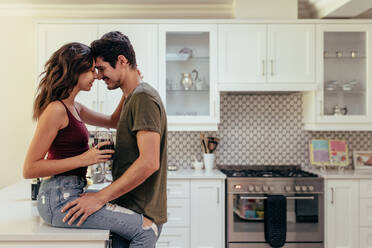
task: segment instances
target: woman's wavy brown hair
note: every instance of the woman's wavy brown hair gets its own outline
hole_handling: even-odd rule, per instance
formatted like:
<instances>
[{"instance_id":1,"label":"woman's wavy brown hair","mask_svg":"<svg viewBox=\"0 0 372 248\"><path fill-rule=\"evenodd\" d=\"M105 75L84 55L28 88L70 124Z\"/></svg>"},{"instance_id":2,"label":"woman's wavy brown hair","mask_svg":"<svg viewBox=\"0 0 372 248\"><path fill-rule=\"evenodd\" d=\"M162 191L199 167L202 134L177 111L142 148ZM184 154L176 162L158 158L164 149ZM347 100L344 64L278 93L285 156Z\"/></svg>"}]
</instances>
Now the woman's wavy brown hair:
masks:
<instances>
[{"instance_id":1,"label":"woman's wavy brown hair","mask_svg":"<svg viewBox=\"0 0 372 248\"><path fill-rule=\"evenodd\" d=\"M68 98L78 81L80 74L86 72L92 68L94 59L90 47L80 43L75 42L66 44L56 51L45 64L44 70L41 74L42 78L38 86L33 108L33 119L37 120L48 105L50 103L56 100L62 100Z\"/></svg>"}]
</instances>

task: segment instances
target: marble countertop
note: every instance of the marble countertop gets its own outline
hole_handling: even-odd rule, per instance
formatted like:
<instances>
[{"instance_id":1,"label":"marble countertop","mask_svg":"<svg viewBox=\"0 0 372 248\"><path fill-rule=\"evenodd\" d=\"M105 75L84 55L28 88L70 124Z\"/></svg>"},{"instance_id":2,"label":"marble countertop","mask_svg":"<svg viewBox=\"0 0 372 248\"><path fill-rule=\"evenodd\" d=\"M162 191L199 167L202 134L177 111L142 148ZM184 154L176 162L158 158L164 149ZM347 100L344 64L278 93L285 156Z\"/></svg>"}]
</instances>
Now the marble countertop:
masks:
<instances>
[{"instance_id":1,"label":"marble countertop","mask_svg":"<svg viewBox=\"0 0 372 248\"><path fill-rule=\"evenodd\" d=\"M109 230L62 228L52 227L46 224L39 216L36 205L36 201L31 201L31 180L21 180L20 182L6 187L0 190L0 197L1 201L0 208L0 242L5 241L31 241L42 240L47 241L70 240L74 241L81 240L109 240ZM209 170L180 169L176 171L168 171L168 179L219 179L223 180L226 176L218 170ZM91 189L100 189L110 184L108 182L103 184L96 184L89 187Z\"/></svg>"},{"instance_id":2,"label":"marble countertop","mask_svg":"<svg viewBox=\"0 0 372 248\"><path fill-rule=\"evenodd\" d=\"M199 169L201 170L191 169L179 169L176 171L168 171L167 178L170 179L225 179L227 176L220 171L216 169L211 170Z\"/></svg>"},{"instance_id":3,"label":"marble countertop","mask_svg":"<svg viewBox=\"0 0 372 248\"><path fill-rule=\"evenodd\" d=\"M52 227L46 224L39 216L36 206L36 201L31 201L31 180L22 180L17 183L4 188L0 190L0 196L1 200L0 209L0 242L5 241L34 241L38 240L51 241L61 241L70 240L72 241L109 240L109 232L108 230L61 228Z\"/></svg>"},{"instance_id":4,"label":"marble countertop","mask_svg":"<svg viewBox=\"0 0 372 248\"><path fill-rule=\"evenodd\" d=\"M372 181L372 170L363 170L345 169L343 170L333 169L328 168L323 170L318 167L312 167L308 168L304 167L306 168L301 168L305 171L313 173L325 179L371 179Z\"/></svg>"}]
</instances>

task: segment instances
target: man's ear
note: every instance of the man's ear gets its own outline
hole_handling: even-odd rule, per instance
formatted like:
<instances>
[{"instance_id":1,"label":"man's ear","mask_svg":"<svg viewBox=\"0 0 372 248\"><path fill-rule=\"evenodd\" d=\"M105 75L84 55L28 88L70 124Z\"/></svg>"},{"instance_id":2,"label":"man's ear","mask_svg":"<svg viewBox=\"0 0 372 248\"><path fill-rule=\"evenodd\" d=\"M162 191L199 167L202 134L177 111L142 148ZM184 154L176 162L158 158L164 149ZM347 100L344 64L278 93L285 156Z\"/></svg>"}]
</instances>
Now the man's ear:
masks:
<instances>
[{"instance_id":1,"label":"man's ear","mask_svg":"<svg viewBox=\"0 0 372 248\"><path fill-rule=\"evenodd\" d=\"M118 63L122 64L120 65L124 65L128 64L128 61L124 55L119 55L118 58Z\"/></svg>"}]
</instances>

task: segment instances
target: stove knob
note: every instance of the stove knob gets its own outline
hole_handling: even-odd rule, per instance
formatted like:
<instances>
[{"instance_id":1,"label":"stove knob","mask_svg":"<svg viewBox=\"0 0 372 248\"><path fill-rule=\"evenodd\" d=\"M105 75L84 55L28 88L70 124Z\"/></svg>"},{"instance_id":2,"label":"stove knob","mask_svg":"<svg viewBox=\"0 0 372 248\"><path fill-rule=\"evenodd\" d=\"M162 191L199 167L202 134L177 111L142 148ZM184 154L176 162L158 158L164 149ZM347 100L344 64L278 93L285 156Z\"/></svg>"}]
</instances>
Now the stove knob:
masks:
<instances>
[{"instance_id":1,"label":"stove knob","mask_svg":"<svg viewBox=\"0 0 372 248\"><path fill-rule=\"evenodd\" d=\"M307 191L308 187L307 186L303 186L301 187L302 191L305 191L303 192Z\"/></svg>"},{"instance_id":2,"label":"stove knob","mask_svg":"<svg viewBox=\"0 0 372 248\"><path fill-rule=\"evenodd\" d=\"M290 185L286 185L285 187L285 191L288 192L292 191L291 190L291 186Z\"/></svg>"},{"instance_id":3,"label":"stove knob","mask_svg":"<svg viewBox=\"0 0 372 248\"><path fill-rule=\"evenodd\" d=\"M300 191L301 189L301 187L297 185L296 187L295 185L295 191Z\"/></svg>"},{"instance_id":4,"label":"stove knob","mask_svg":"<svg viewBox=\"0 0 372 248\"><path fill-rule=\"evenodd\" d=\"M269 189L271 192L275 190L275 187L273 186L269 186Z\"/></svg>"},{"instance_id":5,"label":"stove knob","mask_svg":"<svg viewBox=\"0 0 372 248\"><path fill-rule=\"evenodd\" d=\"M261 189L262 188L258 185L256 185L255 188L256 192L259 192Z\"/></svg>"},{"instance_id":6,"label":"stove knob","mask_svg":"<svg viewBox=\"0 0 372 248\"><path fill-rule=\"evenodd\" d=\"M269 188L267 185L263 185L263 191L266 192L270 189Z\"/></svg>"},{"instance_id":7,"label":"stove knob","mask_svg":"<svg viewBox=\"0 0 372 248\"><path fill-rule=\"evenodd\" d=\"M248 187L248 191L252 192L253 190L254 192L254 186L250 185Z\"/></svg>"},{"instance_id":8,"label":"stove knob","mask_svg":"<svg viewBox=\"0 0 372 248\"><path fill-rule=\"evenodd\" d=\"M308 186L309 191L314 191L314 186L310 185L311 186Z\"/></svg>"}]
</instances>

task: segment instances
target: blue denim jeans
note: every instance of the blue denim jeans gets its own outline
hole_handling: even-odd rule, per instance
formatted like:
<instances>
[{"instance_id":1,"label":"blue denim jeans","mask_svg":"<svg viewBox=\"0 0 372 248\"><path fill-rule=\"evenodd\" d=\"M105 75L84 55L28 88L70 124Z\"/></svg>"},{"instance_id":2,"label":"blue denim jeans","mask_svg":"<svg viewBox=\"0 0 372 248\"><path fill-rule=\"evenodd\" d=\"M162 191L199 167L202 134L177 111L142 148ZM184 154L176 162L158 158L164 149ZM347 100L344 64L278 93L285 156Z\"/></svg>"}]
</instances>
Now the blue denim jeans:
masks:
<instances>
[{"instance_id":1,"label":"blue denim jeans","mask_svg":"<svg viewBox=\"0 0 372 248\"><path fill-rule=\"evenodd\" d=\"M143 215L117 205L108 203L98 211L89 216L83 224L79 227L76 226L80 218L77 219L71 226L61 220L67 213L61 213L61 209L70 201L74 200L80 196L84 191L86 184L85 178L74 176L56 176L42 181L39 191L37 202L37 207L40 215L47 224L57 227L72 228L101 229L110 230L113 234L114 238L113 247L128 247L133 248L142 247L151 248L155 247L156 242L160 234L162 225L156 225L154 224L150 227L143 227Z\"/></svg>"}]
</instances>

